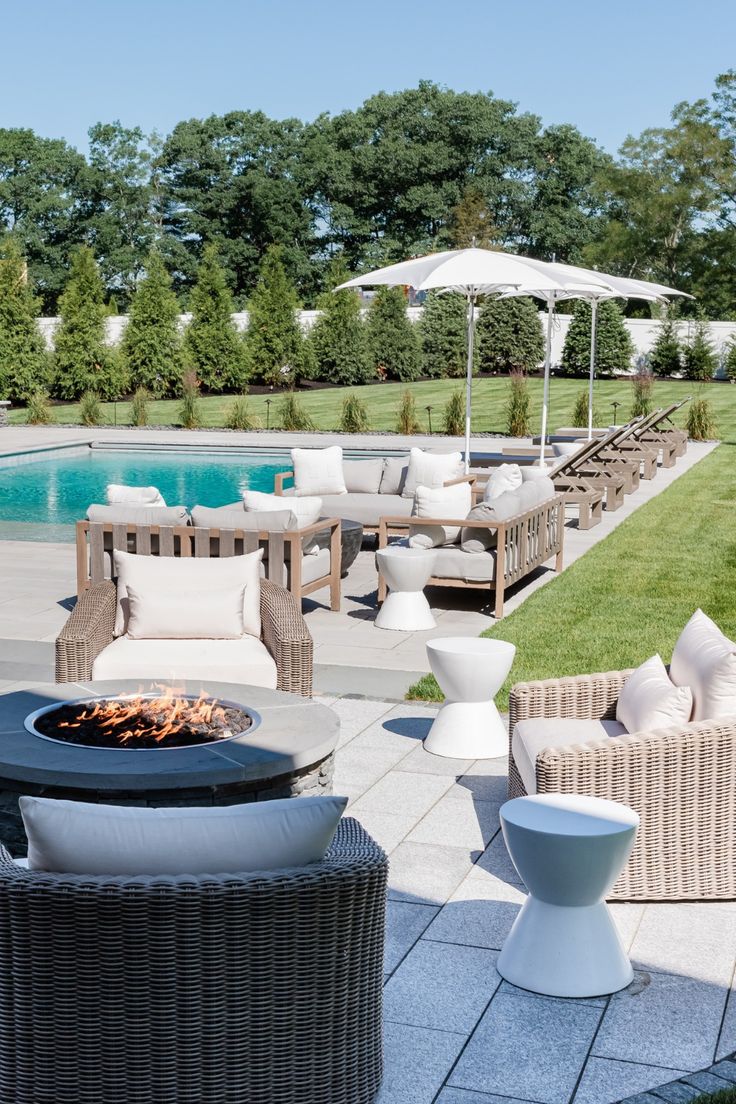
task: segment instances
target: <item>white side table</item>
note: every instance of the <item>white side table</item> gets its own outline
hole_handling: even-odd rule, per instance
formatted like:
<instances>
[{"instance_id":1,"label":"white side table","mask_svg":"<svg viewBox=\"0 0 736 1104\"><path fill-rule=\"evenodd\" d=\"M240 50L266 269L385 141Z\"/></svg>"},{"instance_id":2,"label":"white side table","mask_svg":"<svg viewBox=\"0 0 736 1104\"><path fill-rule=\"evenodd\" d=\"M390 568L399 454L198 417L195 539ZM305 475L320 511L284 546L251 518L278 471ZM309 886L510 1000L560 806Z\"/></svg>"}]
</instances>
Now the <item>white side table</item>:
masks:
<instances>
[{"instance_id":1,"label":"white side table","mask_svg":"<svg viewBox=\"0 0 736 1104\"><path fill-rule=\"evenodd\" d=\"M389 546L376 551L376 564L390 591L376 616L375 627L399 631L425 630L435 628L436 624L423 590L433 571L435 559L434 549L418 549L401 546Z\"/></svg>"},{"instance_id":2,"label":"white side table","mask_svg":"<svg viewBox=\"0 0 736 1104\"><path fill-rule=\"evenodd\" d=\"M433 754L456 758L493 758L508 754L508 733L493 699L508 675L515 655L515 646L505 641L471 637L436 638L426 644L430 666L446 698L424 742L425 749Z\"/></svg>"},{"instance_id":3,"label":"white side table","mask_svg":"<svg viewBox=\"0 0 736 1104\"><path fill-rule=\"evenodd\" d=\"M622 803L580 795L546 794L513 799L502 806L499 814L508 852L529 893L496 962L499 973L512 984L546 995L581 998L609 994L626 987L633 978L632 968L604 899L631 853L640 816Z\"/></svg>"}]
</instances>

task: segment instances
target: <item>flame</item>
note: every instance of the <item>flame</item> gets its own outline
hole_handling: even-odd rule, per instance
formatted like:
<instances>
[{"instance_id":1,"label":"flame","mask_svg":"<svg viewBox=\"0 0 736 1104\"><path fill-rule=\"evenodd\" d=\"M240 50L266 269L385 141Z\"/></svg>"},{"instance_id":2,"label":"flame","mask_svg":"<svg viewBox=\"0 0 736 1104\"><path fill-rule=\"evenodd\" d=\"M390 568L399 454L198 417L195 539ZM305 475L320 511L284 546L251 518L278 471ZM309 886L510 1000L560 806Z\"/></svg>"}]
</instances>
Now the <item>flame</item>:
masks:
<instances>
[{"instance_id":1,"label":"flame","mask_svg":"<svg viewBox=\"0 0 736 1104\"><path fill-rule=\"evenodd\" d=\"M160 696L152 698L138 696L127 699L112 699L96 702L79 713L77 721L58 721L58 728L78 728L85 722L94 720L101 729L108 731L122 743L126 744L142 737L152 737L159 743L190 725L217 725L211 736L217 738L219 728L223 735L227 720L225 709L203 689L195 702L185 697L182 689L158 686Z\"/></svg>"}]
</instances>

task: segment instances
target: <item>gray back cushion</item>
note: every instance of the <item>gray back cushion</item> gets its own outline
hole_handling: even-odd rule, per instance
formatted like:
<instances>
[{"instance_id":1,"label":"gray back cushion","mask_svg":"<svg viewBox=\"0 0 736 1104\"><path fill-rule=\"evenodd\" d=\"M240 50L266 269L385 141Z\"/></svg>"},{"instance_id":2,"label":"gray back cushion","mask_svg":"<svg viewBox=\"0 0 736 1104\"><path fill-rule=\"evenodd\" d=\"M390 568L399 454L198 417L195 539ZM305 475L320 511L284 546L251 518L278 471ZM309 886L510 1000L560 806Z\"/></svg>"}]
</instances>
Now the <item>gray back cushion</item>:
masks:
<instances>
[{"instance_id":1,"label":"gray back cushion","mask_svg":"<svg viewBox=\"0 0 736 1104\"><path fill-rule=\"evenodd\" d=\"M100 504L91 504L87 511L87 519L91 522L122 523L146 526L150 525L159 526L176 526L187 525L191 522L185 506L170 506L164 507L144 506L125 504L106 505Z\"/></svg>"},{"instance_id":2,"label":"gray back cushion","mask_svg":"<svg viewBox=\"0 0 736 1104\"><path fill-rule=\"evenodd\" d=\"M374 459L351 461L343 461L343 472L347 493L378 493L384 470L384 459L380 457Z\"/></svg>"},{"instance_id":3,"label":"gray back cushion","mask_svg":"<svg viewBox=\"0 0 736 1104\"><path fill-rule=\"evenodd\" d=\"M246 512L241 505L212 508L201 506L195 506L192 511L192 521L195 527L238 529L246 531L257 531L282 532L298 528L294 513L289 510Z\"/></svg>"},{"instance_id":4,"label":"gray back cushion","mask_svg":"<svg viewBox=\"0 0 736 1104\"><path fill-rule=\"evenodd\" d=\"M403 491L409 466L408 458L402 457L390 457L385 459L382 477L379 488L380 494L401 495Z\"/></svg>"},{"instance_id":5,"label":"gray back cushion","mask_svg":"<svg viewBox=\"0 0 736 1104\"><path fill-rule=\"evenodd\" d=\"M548 476L542 476L525 483L515 492L520 501L522 510L528 510L555 496L556 493L552 479Z\"/></svg>"}]
</instances>

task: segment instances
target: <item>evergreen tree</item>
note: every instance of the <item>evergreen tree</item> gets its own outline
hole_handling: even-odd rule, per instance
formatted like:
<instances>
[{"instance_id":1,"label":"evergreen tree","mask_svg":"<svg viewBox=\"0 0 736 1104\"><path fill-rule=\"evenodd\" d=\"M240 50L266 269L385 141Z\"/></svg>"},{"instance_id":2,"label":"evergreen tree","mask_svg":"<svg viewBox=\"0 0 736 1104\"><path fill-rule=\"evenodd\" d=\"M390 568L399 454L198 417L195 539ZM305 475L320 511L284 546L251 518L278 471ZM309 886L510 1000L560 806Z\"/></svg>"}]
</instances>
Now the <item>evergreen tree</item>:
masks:
<instances>
[{"instance_id":1,"label":"evergreen tree","mask_svg":"<svg viewBox=\"0 0 736 1104\"><path fill-rule=\"evenodd\" d=\"M100 272L91 249L85 246L78 250L73 259L69 279L59 301L61 323L55 336L54 389L59 398L74 399L88 392L107 398L117 398L125 385L119 357L105 342L105 322L108 314Z\"/></svg>"},{"instance_id":2,"label":"evergreen tree","mask_svg":"<svg viewBox=\"0 0 736 1104\"><path fill-rule=\"evenodd\" d=\"M139 283L132 297L126 329L123 336L122 347L131 387L144 388L155 397L160 397L169 392L180 379L183 371L182 343L178 325L179 308L176 297L171 289L171 280L159 253L153 249L147 258L145 278Z\"/></svg>"},{"instance_id":3,"label":"evergreen tree","mask_svg":"<svg viewBox=\"0 0 736 1104\"><path fill-rule=\"evenodd\" d=\"M726 347L724 354L723 364L727 378L732 382L736 382L736 338L732 338Z\"/></svg>"},{"instance_id":4,"label":"evergreen tree","mask_svg":"<svg viewBox=\"0 0 736 1104\"><path fill-rule=\"evenodd\" d=\"M595 366L598 375L630 370L634 348L619 306L612 300L602 300L597 307ZM591 303L586 300L578 300L565 340L560 367L564 374L574 376L588 373L590 365L591 321Z\"/></svg>"},{"instance_id":5,"label":"evergreen tree","mask_svg":"<svg viewBox=\"0 0 736 1104\"><path fill-rule=\"evenodd\" d=\"M418 331L421 344L421 373L432 378L453 377L462 377L466 374L467 356L467 300L458 293L446 293L430 292L425 300L421 318L418 324Z\"/></svg>"},{"instance_id":6,"label":"evergreen tree","mask_svg":"<svg viewBox=\"0 0 736 1104\"><path fill-rule=\"evenodd\" d=\"M481 248L492 248L498 236L491 212L485 197L479 188L470 185L463 194L459 202L451 211L446 235L452 248L459 249L475 246Z\"/></svg>"},{"instance_id":7,"label":"evergreen tree","mask_svg":"<svg viewBox=\"0 0 736 1104\"><path fill-rule=\"evenodd\" d=\"M710 380L714 375L718 365L718 359L708 333L707 322L701 318L695 324L691 337L684 349L684 369L687 379L697 381Z\"/></svg>"},{"instance_id":8,"label":"evergreen tree","mask_svg":"<svg viewBox=\"0 0 736 1104\"><path fill-rule=\"evenodd\" d=\"M28 281L26 264L19 247L12 237L8 236L0 244L0 397L16 401L25 401L42 389L48 373L48 358L43 339L37 324L39 304Z\"/></svg>"},{"instance_id":9,"label":"evergreen tree","mask_svg":"<svg viewBox=\"0 0 736 1104\"><path fill-rule=\"evenodd\" d=\"M668 310L663 316L655 342L650 351L648 359L649 367L653 375L664 377L671 376L682 371L682 349L678 333L676 318Z\"/></svg>"},{"instance_id":10,"label":"evergreen tree","mask_svg":"<svg viewBox=\"0 0 736 1104\"><path fill-rule=\"evenodd\" d=\"M530 297L517 297L502 299L495 296L487 296L480 310L477 323L478 362L481 371L493 371L508 372L516 370L526 371L535 370L544 358L544 338L537 305Z\"/></svg>"},{"instance_id":11,"label":"evergreen tree","mask_svg":"<svg viewBox=\"0 0 736 1104\"><path fill-rule=\"evenodd\" d=\"M184 335L184 351L188 367L195 375L204 389L210 392L241 391L247 382L247 364L243 342L236 330L232 319L233 301L217 256L217 248L211 244L205 247L197 275L197 281L190 298L192 317Z\"/></svg>"},{"instance_id":12,"label":"evergreen tree","mask_svg":"<svg viewBox=\"0 0 736 1104\"><path fill-rule=\"evenodd\" d=\"M418 335L406 314L406 303L403 291L398 287L380 287L371 302L367 322L367 337L370 361L374 374L384 378L402 381L410 381L418 378L420 367L420 351Z\"/></svg>"},{"instance_id":13,"label":"evergreen tree","mask_svg":"<svg viewBox=\"0 0 736 1104\"><path fill-rule=\"evenodd\" d=\"M256 379L272 385L283 384L293 386L307 363L304 340L297 316L299 302L296 290L287 275L282 260L282 246L271 246L266 252L260 265L258 283L248 304L249 322L246 340L251 371Z\"/></svg>"},{"instance_id":14,"label":"evergreen tree","mask_svg":"<svg viewBox=\"0 0 736 1104\"><path fill-rule=\"evenodd\" d=\"M347 289L339 292L327 291L318 301L317 306L322 312L315 322L308 338L315 364L315 378L338 385L351 385L365 382L370 374L365 326L361 317L359 296L353 291ZM341 257L331 264L328 276L328 286L334 288L348 279L347 269Z\"/></svg>"}]
</instances>

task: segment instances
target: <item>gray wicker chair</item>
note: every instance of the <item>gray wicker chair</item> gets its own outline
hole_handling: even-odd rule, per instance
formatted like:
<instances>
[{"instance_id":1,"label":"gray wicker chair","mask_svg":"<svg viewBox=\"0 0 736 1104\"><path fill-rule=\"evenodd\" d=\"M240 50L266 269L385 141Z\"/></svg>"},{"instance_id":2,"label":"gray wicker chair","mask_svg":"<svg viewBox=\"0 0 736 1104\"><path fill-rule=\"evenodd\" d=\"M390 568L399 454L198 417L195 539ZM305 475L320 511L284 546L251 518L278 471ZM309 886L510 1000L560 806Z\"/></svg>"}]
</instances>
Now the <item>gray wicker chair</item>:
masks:
<instances>
[{"instance_id":1,"label":"gray wicker chair","mask_svg":"<svg viewBox=\"0 0 736 1104\"><path fill-rule=\"evenodd\" d=\"M299 869L247 874L125 878L61 875L23 870L0 847L0 1100L5 1104L368 1104L375 1098L382 1075L381 1010L387 857L354 820L344 819L323 862Z\"/></svg>"}]
</instances>

